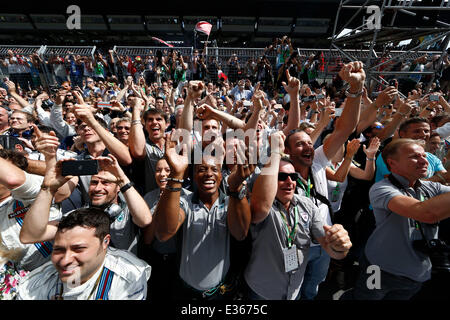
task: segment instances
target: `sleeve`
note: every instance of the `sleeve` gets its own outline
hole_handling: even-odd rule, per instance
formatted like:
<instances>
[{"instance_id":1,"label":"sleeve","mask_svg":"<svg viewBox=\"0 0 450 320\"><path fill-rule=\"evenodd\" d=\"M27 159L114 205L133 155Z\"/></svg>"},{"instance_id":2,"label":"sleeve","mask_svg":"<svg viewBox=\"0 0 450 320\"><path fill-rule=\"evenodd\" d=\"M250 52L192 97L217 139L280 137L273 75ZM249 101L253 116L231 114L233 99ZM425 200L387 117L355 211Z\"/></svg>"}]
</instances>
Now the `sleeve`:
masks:
<instances>
[{"instance_id":1,"label":"sleeve","mask_svg":"<svg viewBox=\"0 0 450 320\"><path fill-rule=\"evenodd\" d=\"M327 224L325 218L320 212L319 208L313 204L309 206L310 208L312 221L311 225L311 229L310 229L312 236L313 239L317 239L325 236L325 231L322 227Z\"/></svg>"},{"instance_id":2,"label":"sleeve","mask_svg":"<svg viewBox=\"0 0 450 320\"><path fill-rule=\"evenodd\" d=\"M375 212L376 209L386 211L390 211L388 208L388 204L393 197L400 196L404 195L396 188L391 185L387 184L385 181L381 181L381 182L374 184L370 190L369 189L369 194L370 202Z\"/></svg>"},{"instance_id":3,"label":"sleeve","mask_svg":"<svg viewBox=\"0 0 450 320\"><path fill-rule=\"evenodd\" d=\"M36 110L38 117L39 122L43 125L51 127L53 127L53 125L51 121L50 120L50 116L46 113L42 107L37 107Z\"/></svg>"},{"instance_id":4,"label":"sleeve","mask_svg":"<svg viewBox=\"0 0 450 320\"><path fill-rule=\"evenodd\" d=\"M52 126L58 133L59 134L64 137L71 136L76 134L75 130L70 126L63 120L62 111L62 106L56 104L52 107L50 115L50 119Z\"/></svg>"},{"instance_id":5,"label":"sleeve","mask_svg":"<svg viewBox=\"0 0 450 320\"><path fill-rule=\"evenodd\" d=\"M327 167L330 163L329 159L326 156L323 149L323 145L321 145L321 146L316 149L315 148L314 159L314 164L315 164L323 168Z\"/></svg>"},{"instance_id":6,"label":"sleeve","mask_svg":"<svg viewBox=\"0 0 450 320\"><path fill-rule=\"evenodd\" d=\"M430 153L427 153L427 158L431 167L431 168L433 171L432 175L433 174L436 172L440 171L444 171L445 169L440 159L434 155Z\"/></svg>"},{"instance_id":7,"label":"sleeve","mask_svg":"<svg viewBox=\"0 0 450 320\"><path fill-rule=\"evenodd\" d=\"M449 122L444 125L440 127L435 130L439 135L442 138L448 138L446 137L450 136L450 122Z\"/></svg>"},{"instance_id":8,"label":"sleeve","mask_svg":"<svg viewBox=\"0 0 450 320\"><path fill-rule=\"evenodd\" d=\"M25 201L25 202L30 201L34 201L38 194L41 188L42 180L43 182L43 177L25 172L25 179L26 177L24 184L10 191L13 198Z\"/></svg>"},{"instance_id":9,"label":"sleeve","mask_svg":"<svg viewBox=\"0 0 450 320\"><path fill-rule=\"evenodd\" d=\"M139 279L137 279L128 286L127 286L126 290L123 291L123 296L115 299L120 300L145 300L147 295L147 279L146 275L148 273L144 272Z\"/></svg>"}]
</instances>

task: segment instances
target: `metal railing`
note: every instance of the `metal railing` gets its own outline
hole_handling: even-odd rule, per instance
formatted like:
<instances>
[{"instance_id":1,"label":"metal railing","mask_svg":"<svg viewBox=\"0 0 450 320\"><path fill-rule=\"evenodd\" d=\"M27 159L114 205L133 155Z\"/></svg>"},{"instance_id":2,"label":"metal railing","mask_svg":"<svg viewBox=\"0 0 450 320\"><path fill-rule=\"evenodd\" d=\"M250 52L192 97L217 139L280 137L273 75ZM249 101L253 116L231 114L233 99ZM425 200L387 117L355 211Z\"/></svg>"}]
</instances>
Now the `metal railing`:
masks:
<instances>
[{"instance_id":1,"label":"metal railing","mask_svg":"<svg viewBox=\"0 0 450 320\"><path fill-rule=\"evenodd\" d=\"M49 64L48 60L53 56L58 56L64 59L68 55L76 55L93 57L96 50L96 46L53 46L49 45L37 46L14 46L0 45L0 58L5 59L8 54L8 50L12 50L14 54L24 58L27 63L19 73L11 75L12 80L26 89L43 87L48 89L51 85L60 84L64 80L70 80L70 64L66 61L60 65ZM210 57L214 57L222 71L233 81L250 76L248 66L263 56L267 58L272 68L272 78L275 82L278 74L277 66L277 51L263 48L239 48L207 47L204 53L204 63L208 66ZM383 64L387 57L380 52L371 52L367 50L345 49L346 50L336 49L298 48L297 51L302 61L312 55L319 59L319 67L318 74L319 78L331 77L338 72L343 64L353 60L360 60L366 62L370 56L370 64L369 68ZM194 54L194 47L166 47L114 46L113 51L116 57L125 56L133 58L139 56L143 59L147 56L156 56L160 52L163 57L173 50L182 54L189 65L188 69L187 80L191 80L191 58ZM443 53L438 51L405 51L393 50L389 52L392 60L413 60L425 54L433 55ZM37 53L43 62L37 66L30 63L28 56ZM10 73L7 66L0 64L0 78L10 77ZM233 67L229 62L235 55L239 61L240 69ZM392 74L396 71L377 67L376 73ZM205 69L201 79L211 81L211 74ZM203 50L199 49L200 55Z\"/></svg>"}]
</instances>

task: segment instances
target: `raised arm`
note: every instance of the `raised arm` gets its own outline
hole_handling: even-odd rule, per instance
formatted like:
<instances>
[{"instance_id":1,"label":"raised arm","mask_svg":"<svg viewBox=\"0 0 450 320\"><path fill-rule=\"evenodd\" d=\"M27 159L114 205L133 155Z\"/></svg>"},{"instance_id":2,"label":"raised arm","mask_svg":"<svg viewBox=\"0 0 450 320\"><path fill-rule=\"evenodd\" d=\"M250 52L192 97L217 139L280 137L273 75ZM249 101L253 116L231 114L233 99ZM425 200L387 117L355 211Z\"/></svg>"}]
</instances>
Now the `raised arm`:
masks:
<instances>
[{"instance_id":1,"label":"raised arm","mask_svg":"<svg viewBox=\"0 0 450 320\"><path fill-rule=\"evenodd\" d=\"M143 228L149 225L152 220L152 216L149 208L147 204L143 198L133 186L122 193L125 199L130 213L133 221L138 227ZM111 154L109 154L108 157L99 157L95 158L100 161L99 162L102 169L106 171L110 172L116 177L118 186L121 188L131 182L120 166L116 158Z\"/></svg>"},{"instance_id":2,"label":"raised arm","mask_svg":"<svg viewBox=\"0 0 450 320\"><path fill-rule=\"evenodd\" d=\"M230 232L233 236L233 237L239 241L244 240L247 236L251 221L251 215L250 206L246 196L242 199L230 196L228 205L227 216L227 221ZM245 164L238 164L235 169L228 178L228 186L230 192L239 192L243 187L243 183L253 172L256 166L248 163L248 156L246 162L240 160ZM241 148L245 148L244 141L240 141Z\"/></svg>"},{"instance_id":3,"label":"raised arm","mask_svg":"<svg viewBox=\"0 0 450 320\"><path fill-rule=\"evenodd\" d=\"M213 108L207 104L203 104L197 108L196 113L199 119L203 120L210 119L215 119L225 124L230 128L235 129L243 129L245 125L245 122L237 118L232 115L219 110Z\"/></svg>"},{"instance_id":4,"label":"raised arm","mask_svg":"<svg viewBox=\"0 0 450 320\"><path fill-rule=\"evenodd\" d=\"M366 155L366 160L365 169L363 170L351 164L350 171L350 175L357 179L370 181L373 177L375 172L375 163L376 159L375 157L377 152L380 145L380 141L377 137L373 137L370 141L369 147L367 149L363 144L363 150Z\"/></svg>"},{"instance_id":5,"label":"raised arm","mask_svg":"<svg viewBox=\"0 0 450 320\"><path fill-rule=\"evenodd\" d=\"M355 97L348 96L346 100L346 104L341 116L337 122L335 129L329 138L324 144L324 152L328 159L331 159L345 142L349 136L355 129L359 120L360 114L360 108L361 96L365 79L365 73L363 69L363 62L357 61L344 65L339 72L340 77L350 85L348 91L351 96L353 94L357 96Z\"/></svg>"},{"instance_id":6,"label":"raised arm","mask_svg":"<svg viewBox=\"0 0 450 320\"><path fill-rule=\"evenodd\" d=\"M403 120L408 117L415 104L414 101L409 100L403 101L399 96L396 102L397 106L397 112L393 115L392 119L381 131L377 133L377 136L380 140L382 142L392 136L395 132Z\"/></svg>"},{"instance_id":7,"label":"raised arm","mask_svg":"<svg viewBox=\"0 0 450 320\"><path fill-rule=\"evenodd\" d=\"M61 136L65 137L69 136L76 135L75 129L66 123L63 118L62 112L62 104L64 100L65 96L67 92L64 90L60 90L57 95L55 102L51 109L50 116L50 121L52 126Z\"/></svg>"},{"instance_id":8,"label":"raised arm","mask_svg":"<svg viewBox=\"0 0 450 320\"><path fill-rule=\"evenodd\" d=\"M327 167L326 171L326 175L327 179L332 181L343 182L349 173L353 158L360 146L360 142L358 139L354 139L347 144L347 152L345 156L344 160L338 169L336 170Z\"/></svg>"},{"instance_id":9,"label":"raised arm","mask_svg":"<svg viewBox=\"0 0 450 320\"><path fill-rule=\"evenodd\" d=\"M362 132L374 122L376 121L377 117L377 113L380 108L384 105L389 105L398 93L397 89L392 86L388 86L390 87L385 88L371 104L365 107L361 114L360 120L357 126L357 132L358 134Z\"/></svg>"},{"instance_id":10,"label":"raised arm","mask_svg":"<svg viewBox=\"0 0 450 320\"><path fill-rule=\"evenodd\" d=\"M146 143L144 131L143 126L141 119L141 115L143 110L144 104L144 100L137 98L131 98L130 105L132 112L132 119L128 142L129 146L130 152L133 158L139 159L143 159L146 155L145 147Z\"/></svg>"},{"instance_id":11,"label":"raised arm","mask_svg":"<svg viewBox=\"0 0 450 320\"><path fill-rule=\"evenodd\" d=\"M165 156L170 168L170 173L168 182L166 187L163 191L154 214L154 220L157 240L166 241L173 237L184 222L186 215L184 211L180 206L180 195L182 183L170 179L182 180L184 176L184 173L188 166L187 150L190 150L190 146L186 145L183 155L178 155L175 150L175 142L171 141L172 134L167 134L165 141Z\"/></svg>"},{"instance_id":12,"label":"raised arm","mask_svg":"<svg viewBox=\"0 0 450 320\"><path fill-rule=\"evenodd\" d=\"M196 99L200 97L202 92L204 89L204 83L200 81L190 81L188 84L187 96L184 102L184 106L182 114L180 120L180 124L179 128L186 130L191 132L193 128L194 108L194 104Z\"/></svg>"},{"instance_id":13,"label":"raised arm","mask_svg":"<svg viewBox=\"0 0 450 320\"><path fill-rule=\"evenodd\" d=\"M251 201L251 222L256 224L265 220L268 215L276 196L278 183L277 177L281 157L280 153L284 151L284 142L285 136L280 130L271 135L271 147L275 145L279 148L274 148L271 153L270 161L264 166L264 174L261 173L256 180L253 187Z\"/></svg>"},{"instance_id":14,"label":"raised arm","mask_svg":"<svg viewBox=\"0 0 450 320\"><path fill-rule=\"evenodd\" d=\"M76 104L74 108L74 112L76 117L87 123L97 134L103 142L108 150L116 157L121 165L130 165L132 162L132 158L129 151L128 147L113 136L113 134L104 128L95 118L93 114L88 105L82 105Z\"/></svg>"},{"instance_id":15,"label":"raised arm","mask_svg":"<svg viewBox=\"0 0 450 320\"><path fill-rule=\"evenodd\" d=\"M29 103L18 94L16 90L16 86L13 81L9 81L11 80L5 82L5 83L8 89L8 93L23 107L21 108L25 108L30 105Z\"/></svg>"},{"instance_id":16,"label":"raised arm","mask_svg":"<svg viewBox=\"0 0 450 320\"><path fill-rule=\"evenodd\" d=\"M61 187L72 179L76 179L72 184L76 185L78 178L69 176L65 177L61 176L62 161L56 162L56 151L59 143L56 137L42 134L37 130L37 143L40 151L44 153L46 161L46 170L43 182L42 187L24 219L23 225L20 232L20 241L24 243L32 243L52 240L56 234L57 226L54 222L49 222L50 207L55 196Z\"/></svg>"},{"instance_id":17,"label":"raised arm","mask_svg":"<svg viewBox=\"0 0 450 320\"><path fill-rule=\"evenodd\" d=\"M283 87L289 95L290 99L290 106L287 126L283 130L284 135L288 135L290 131L298 128L300 121L300 112L299 99L300 81L296 78L290 76L288 68L286 70L286 76L288 83L282 82Z\"/></svg>"}]
</instances>

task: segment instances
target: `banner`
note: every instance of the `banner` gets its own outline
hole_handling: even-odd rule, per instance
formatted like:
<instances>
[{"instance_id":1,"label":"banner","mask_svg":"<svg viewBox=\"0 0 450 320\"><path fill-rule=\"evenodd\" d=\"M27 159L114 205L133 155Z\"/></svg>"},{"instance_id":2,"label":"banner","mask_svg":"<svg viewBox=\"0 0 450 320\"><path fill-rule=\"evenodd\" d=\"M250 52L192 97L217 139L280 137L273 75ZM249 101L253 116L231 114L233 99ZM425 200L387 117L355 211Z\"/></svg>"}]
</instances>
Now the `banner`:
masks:
<instances>
[{"instance_id":1,"label":"banner","mask_svg":"<svg viewBox=\"0 0 450 320\"><path fill-rule=\"evenodd\" d=\"M173 45L166 42L158 38L154 37L152 37L152 39L161 43L169 47L173 47Z\"/></svg>"}]
</instances>

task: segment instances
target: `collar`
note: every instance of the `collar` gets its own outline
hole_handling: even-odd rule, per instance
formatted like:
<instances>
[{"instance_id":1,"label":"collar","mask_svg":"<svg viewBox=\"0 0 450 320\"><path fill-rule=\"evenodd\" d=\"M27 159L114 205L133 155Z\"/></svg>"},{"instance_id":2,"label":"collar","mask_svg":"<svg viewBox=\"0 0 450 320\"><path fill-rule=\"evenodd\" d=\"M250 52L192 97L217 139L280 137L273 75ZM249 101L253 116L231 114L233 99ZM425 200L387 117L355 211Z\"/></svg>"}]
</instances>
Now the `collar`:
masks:
<instances>
[{"instance_id":1,"label":"collar","mask_svg":"<svg viewBox=\"0 0 450 320\"><path fill-rule=\"evenodd\" d=\"M200 202L200 200L198 194L198 189L196 188L193 193L192 199L192 203L199 204ZM219 198L218 196L219 203L223 203L225 201L226 195L222 192L220 188L219 189Z\"/></svg>"},{"instance_id":2,"label":"collar","mask_svg":"<svg viewBox=\"0 0 450 320\"><path fill-rule=\"evenodd\" d=\"M89 152L87 148L85 148L84 151L81 152L79 156L83 157L82 158L87 160L88 159L92 159L93 157ZM104 151L103 151L101 156L106 157L110 153L105 147Z\"/></svg>"},{"instance_id":3,"label":"collar","mask_svg":"<svg viewBox=\"0 0 450 320\"><path fill-rule=\"evenodd\" d=\"M402 176L395 173L392 173L392 174L397 180L405 189L408 188L409 188L409 180ZM413 187L413 189L415 189L422 186L422 181L421 183L420 179L417 179L415 184Z\"/></svg>"}]
</instances>

